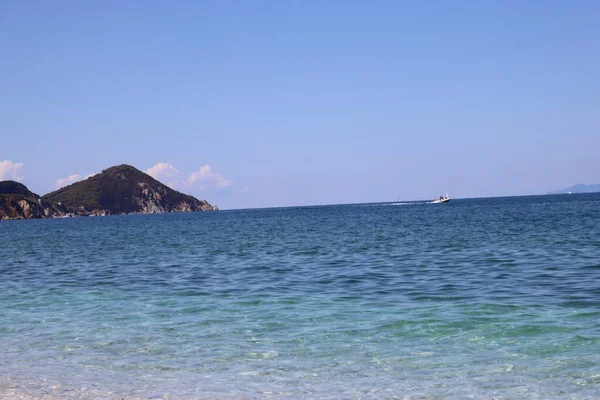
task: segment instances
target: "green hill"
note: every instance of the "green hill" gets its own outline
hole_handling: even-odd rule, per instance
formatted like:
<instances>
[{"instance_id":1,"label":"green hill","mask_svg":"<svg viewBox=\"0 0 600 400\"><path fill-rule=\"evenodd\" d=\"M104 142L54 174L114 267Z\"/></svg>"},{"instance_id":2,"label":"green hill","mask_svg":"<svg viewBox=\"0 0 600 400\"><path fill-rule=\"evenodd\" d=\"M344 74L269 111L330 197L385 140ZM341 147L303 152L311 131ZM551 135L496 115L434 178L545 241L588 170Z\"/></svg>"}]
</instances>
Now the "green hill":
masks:
<instances>
[{"instance_id":1,"label":"green hill","mask_svg":"<svg viewBox=\"0 0 600 400\"><path fill-rule=\"evenodd\" d=\"M216 206L212 206L204 200L200 200L172 189L139 170L129 165L119 165L107 169L98 174L43 196L42 200L56 207L67 207L76 215L101 215L139 213L151 213L193 211L218 210Z\"/></svg>"},{"instance_id":2,"label":"green hill","mask_svg":"<svg viewBox=\"0 0 600 400\"><path fill-rule=\"evenodd\" d=\"M26 197L31 197L38 198L41 197L32 192L24 185L18 182L8 180L10 181L0 181L0 195L20 195Z\"/></svg>"}]
</instances>

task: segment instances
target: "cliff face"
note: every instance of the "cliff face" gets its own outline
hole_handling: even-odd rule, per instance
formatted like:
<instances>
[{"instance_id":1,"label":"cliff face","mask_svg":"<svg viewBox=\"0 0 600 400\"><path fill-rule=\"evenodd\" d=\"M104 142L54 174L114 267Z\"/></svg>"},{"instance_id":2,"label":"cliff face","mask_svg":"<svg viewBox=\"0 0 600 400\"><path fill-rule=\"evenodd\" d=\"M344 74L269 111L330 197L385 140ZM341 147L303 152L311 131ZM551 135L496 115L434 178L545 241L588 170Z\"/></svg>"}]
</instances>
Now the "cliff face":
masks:
<instances>
[{"instance_id":1,"label":"cliff face","mask_svg":"<svg viewBox=\"0 0 600 400\"><path fill-rule=\"evenodd\" d=\"M101 173L48 194L41 197L31 192L23 185L12 181L0 182L0 219L11 219L36 218L72 216L96 216L116 214L177 212L219 210L216 206L211 205L207 202L179 192L172 189L133 167L126 165L119 165L105 170Z\"/></svg>"},{"instance_id":2,"label":"cliff face","mask_svg":"<svg viewBox=\"0 0 600 400\"><path fill-rule=\"evenodd\" d=\"M0 219L19 219L42 218L46 216L43 209L34 198L25 198L16 196L0 195Z\"/></svg>"}]
</instances>

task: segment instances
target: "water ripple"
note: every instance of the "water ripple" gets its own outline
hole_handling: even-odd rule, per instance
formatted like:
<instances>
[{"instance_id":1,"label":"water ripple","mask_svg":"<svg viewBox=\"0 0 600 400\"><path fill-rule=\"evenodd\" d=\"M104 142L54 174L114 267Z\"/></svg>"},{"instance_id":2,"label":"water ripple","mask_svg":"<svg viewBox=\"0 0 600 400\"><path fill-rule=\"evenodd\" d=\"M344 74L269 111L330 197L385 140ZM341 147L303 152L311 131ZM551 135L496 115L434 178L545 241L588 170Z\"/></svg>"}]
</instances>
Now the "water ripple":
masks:
<instances>
[{"instance_id":1,"label":"water ripple","mask_svg":"<svg viewBox=\"0 0 600 400\"><path fill-rule=\"evenodd\" d=\"M362 398L495 398L596 399L600 391L600 278L600 195L580 195L494 199L458 200L442 206L416 203L341 206L36 221L1 221L0 228L0 339L2 343L0 397L17 386L22 393L66 399L123 397L134 398Z\"/></svg>"}]
</instances>

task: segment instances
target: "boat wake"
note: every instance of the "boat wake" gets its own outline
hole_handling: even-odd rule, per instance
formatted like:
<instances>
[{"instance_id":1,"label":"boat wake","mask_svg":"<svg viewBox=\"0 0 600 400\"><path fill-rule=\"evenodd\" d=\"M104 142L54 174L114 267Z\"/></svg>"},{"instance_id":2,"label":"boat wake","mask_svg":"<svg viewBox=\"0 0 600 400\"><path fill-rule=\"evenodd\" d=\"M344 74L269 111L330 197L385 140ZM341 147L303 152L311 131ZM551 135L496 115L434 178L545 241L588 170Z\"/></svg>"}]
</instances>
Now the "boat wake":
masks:
<instances>
[{"instance_id":1,"label":"boat wake","mask_svg":"<svg viewBox=\"0 0 600 400\"><path fill-rule=\"evenodd\" d=\"M430 204L426 202L396 202L394 203L390 203L370 204L364 206L371 207L376 207L395 206L404 206L415 205Z\"/></svg>"}]
</instances>

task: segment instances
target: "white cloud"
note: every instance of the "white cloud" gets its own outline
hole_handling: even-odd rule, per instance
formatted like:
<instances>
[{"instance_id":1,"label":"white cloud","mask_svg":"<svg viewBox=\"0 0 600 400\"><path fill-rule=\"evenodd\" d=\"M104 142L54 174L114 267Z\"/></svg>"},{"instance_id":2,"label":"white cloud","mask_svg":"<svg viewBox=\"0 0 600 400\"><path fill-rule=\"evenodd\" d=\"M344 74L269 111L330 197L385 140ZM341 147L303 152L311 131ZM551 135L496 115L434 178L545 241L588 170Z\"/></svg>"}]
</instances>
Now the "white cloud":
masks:
<instances>
[{"instance_id":1,"label":"white cloud","mask_svg":"<svg viewBox=\"0 0 600 400\"><path fill-rule=\"evenodd\" d=\"M92 174L87 175L82 179L85 180L93 176L97 175L96 173L92 173Z\"/></svg>"},{"instance_id":2,"label":"white cloud","mask_svg":"<svg viewBox=\"0 0 600 400\"><path fill-rule=\"evenodd\" d=\"M82 180L81 175L77 174L73 174L65 178L61 178L56 180L56 187L59 188L69 185L73 183Z\"/></svg>"},{"instance_id":3,"label":"white cloud","mask_svg":"<svg viewBox=\"0 0 600 400\"><path fill-rule=\"evenodd\" d=\"M9 180L22 181L23 177L21 173L24 165L23 163L14 163L9 160L5 160L0 163L0 181L5 180L5 179Z\"/></svg>"},{"instance_id":4,"label":"white cloud","mask_svg":"<svg viewBox=\"0 0 600 400\"><path fill-rule=\"evenodd\" d=\"M211 167L207 163L198 171L193 173L186 179L185 183L188 185L192 185L197 182L201 182L214 183L218 189L222 189L228 187L232 185L232 180L226 180L222 174L212 171Z\"/></svg>"},{"instance_id":5,"label":"white cloud","mask_svg":"<svg viewBox=\"0 0 600 400\"><path fill-rule=\"evenodd\" d=\"M161 178L170 178L176 175L179 171L171 165L163 162L159 162L144 172L158 180Z\"/></svg>"}]
</instances>

